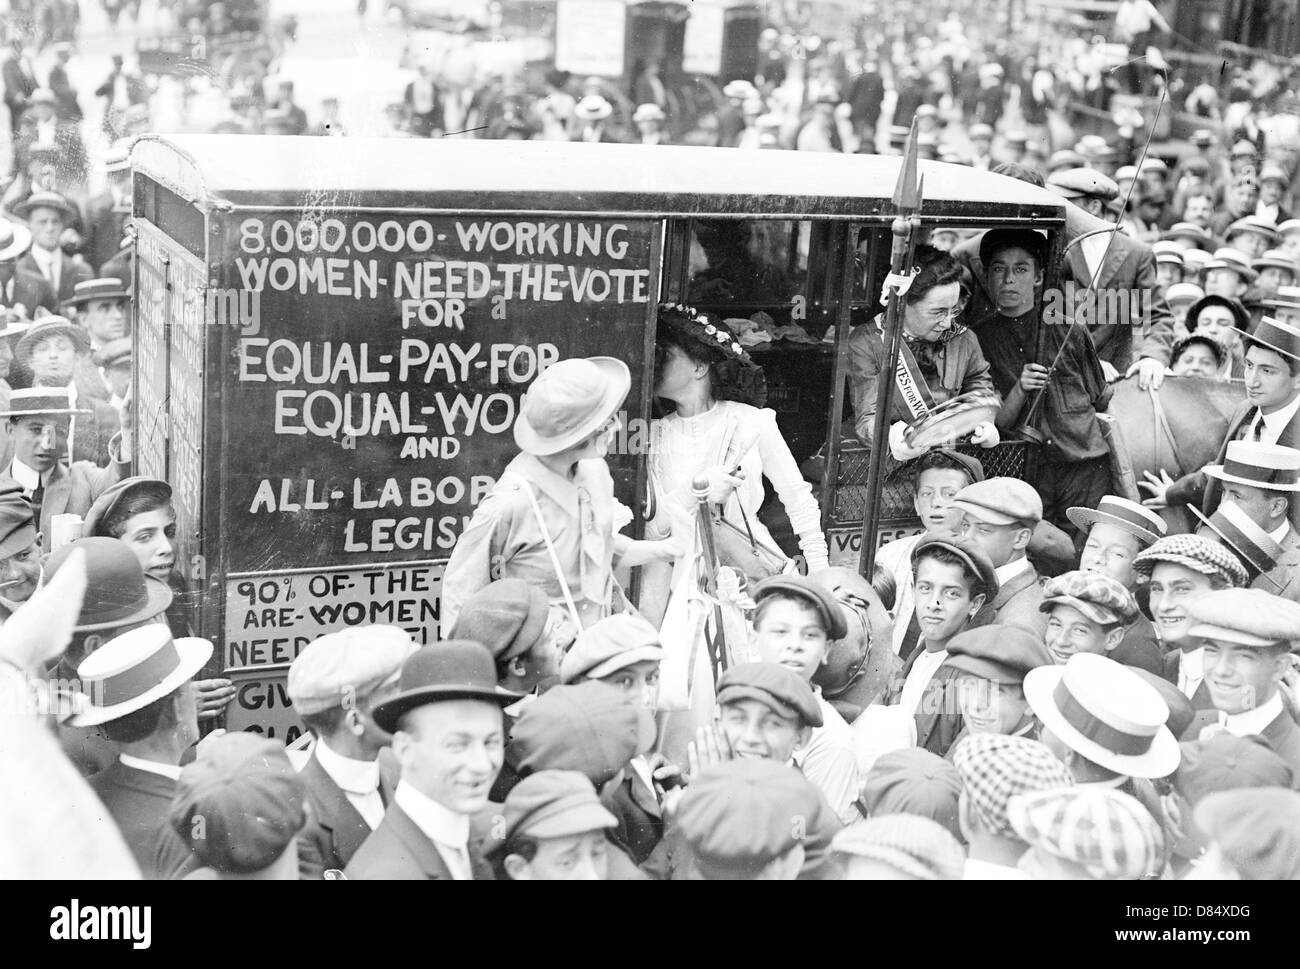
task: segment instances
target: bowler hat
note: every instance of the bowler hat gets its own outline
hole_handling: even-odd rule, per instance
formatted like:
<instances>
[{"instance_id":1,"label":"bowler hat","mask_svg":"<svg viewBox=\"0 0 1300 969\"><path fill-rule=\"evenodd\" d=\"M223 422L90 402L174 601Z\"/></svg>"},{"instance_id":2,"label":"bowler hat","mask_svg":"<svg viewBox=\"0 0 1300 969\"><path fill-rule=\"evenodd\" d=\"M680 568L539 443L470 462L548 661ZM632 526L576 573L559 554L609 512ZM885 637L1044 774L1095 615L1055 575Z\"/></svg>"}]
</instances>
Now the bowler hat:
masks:
<instances>
[{"instance_id":1,"label":"bowler hat","mask_svg":"<svg viewBox=\"0 0 1300 969\"><path fill-rule=\"evenodd\" d=\"M550 612L549 600L541 589L518 578L506 578L492 581L466 601L449 636L453 639L466 639L483 644L498 663L526 654L541 640L547 629Z\"/></svg>"},{"instance_id":2,"label":"bowler hat","mask_svg":"<svg viewBox=\"0 0 1300 969\"><path fill-rule=\"evenodd\" d=\"M523 398L514 427L515 442L523 451L538 456L554 455L578 444L593 434L613 418L629 393L631 382L629 367L614 357L599 356L584 359L574 358L560 361L550 367L537 378Z\"/></svg>"},{"instance_id":3,"label":"bowler hat","mask_svg":"<svg viewBox=\"0 0 1300 969\"><path fill-rule=\"evenodd\" d=\"M78 353L89 353L91 349L90 339L84 328L61 316L49 315L35 322L20 338L15 353L18 359L28 365L32 354L39 343L52 337L62 335L71 340Z\"/></svg>"},{"instance_id":4,"label":"bowler hat","mask_svg":"<svg viewBox=\"0 0 1300 969\"><path fill-rule=\"evenodd\" d=\"M1096 509L1078 506L1068 508L1066 513L1069 521L1082 532L1086 532L1093 524L1102 523L1116 526L1138 537L1140 549L1150 546L1165 535L1168 526L1162 518L1140 504L1118 496L1106 495L1101 498Z\"/></svg>"},{"instance_id":5,"label":"bowler hat","mask_svg":"<svg viewBox=\"0 0 1300 969\"><path fill-rule=\"evenodd\" d=\"M83 535L90 538L99 535L106 537L114 537L101 530L101 526L112 514L115 508L124 500L139 494L149 494L160 506L170 502L172 497L172 488L166 481L145 476L133 476L121 480L102 493L94 502L83 520Z\"/></svg>"},{"instance_id":6,"label":"bowler hat","mask_svg":"<svg viewBox=\"0 0 1300 969\"><path fill-rule=\"evenodd\" d=\"M110 640L85 658L76 668L82 691L89 704L67 721L71 727L86 727L107 723L139 710L175 691L197 674L212 656L213 643L199 638L174 639L167 625L154 623L130 630Z\"/></svg>"},{"instance_id":7,"label":"bowler hat","mask_svg":"<svg viewBox=\"0 0 1300 969\"><path fill-rule=\"evenodd\" d=\"M504 707L520 698L518 694L505 690L497 685L494 665L491 654L479 643L466 640L449 640L421 648L406 659L401 668L397 694L374 708L371 715L379 726L390 733L397 732L399 722L404 714L422 705L451 700L480 700Z\"/></svg>"},{"instance_id":8,"label":"bowler hat","mask_svg":"<svg viewBox=\"0 0 1300 969\"><path fill-rule=\"evenodd\" d=\"M35 541L37 532L32 509L21 484L4 476L0 481L0 562L31 547ZM7 587L0 584L0 594Z\"/></svg>"},{"instance_id":9,"label":"bowler hat","mask_svg":"<svg viewBox=\"0 0 1300 969\"><path fill-rule=\"evenodd\" d=\"M48 191L41 191L32 193L26 200L13 206L12 211L17 215L25 219L30 218L32 212L39 208L50 208L58 211L68 218L74 218L76 213L71 204L60 193Z\"/></svg>"},{"instance_id":10,"label":"bowler hat","mask_svg":"<svg viewBox=\"0 0 1300 969\"><path fill-rule=\"evenodd\" d=\"M1167 777L1177 767L1180 755L1178 743L1166 726L1170 710L1154 688L1119 663L1095 653L1076 653L1063 665L1040 667L1027 673L1023 688L1030 707L1041 723L1065 745L1093 763L1120 775L1143 778Z\"/></svg>"},{"instance_id":11,"label":"bowler hat","mask_svg":"<svg viewBox=\"0 0 1300 969\"><path fill-rule=\"evenodd\" d=\"M108 630L140 622L160 615L172 604L173 592L167 584L146 576L136 555L126 543L116 538L88 537L69 543L53 553L46 564L46 576L53 576L76 549L84 549L87 585L74 632L84 632Z\"/></svg>"},{"instance_id":12,"label":"bowler hat","mask_svg":"<svg viewBox=\"0 0 1300 969\"><path fill-rule=\"evenodd\" d=\"M32 237L30 230L21 224L0 218L0 262L5 262L16 258L27 251L31 245Z\"/></svg>"}]
</instances>

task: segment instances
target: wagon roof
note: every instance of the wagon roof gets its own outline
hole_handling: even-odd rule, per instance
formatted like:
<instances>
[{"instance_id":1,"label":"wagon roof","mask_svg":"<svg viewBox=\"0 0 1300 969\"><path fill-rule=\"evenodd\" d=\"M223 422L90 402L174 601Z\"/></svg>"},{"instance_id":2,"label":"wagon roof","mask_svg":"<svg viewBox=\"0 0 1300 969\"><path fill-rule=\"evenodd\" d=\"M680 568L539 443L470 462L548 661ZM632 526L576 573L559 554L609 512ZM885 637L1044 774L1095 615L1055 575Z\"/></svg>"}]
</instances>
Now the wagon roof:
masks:
<instances>
[{"instance_id":1,"label":"wagon roof","mask_svg":"<svg viewBox=\"0 0 1300 969\"><path fill-rule=\"evenodd\" d=\"M133 168L205 208L229 204L298 208L412 208L531 212L620 213L863 218L888 216L901 157L686 147L481 140L223 135L145 136L136 143L131 156ZM1025 182L957 165L922 161L918 168L924 179L923 217L1064 220L1064 203L1058 196Z\"/></svg>"}]
</instances>

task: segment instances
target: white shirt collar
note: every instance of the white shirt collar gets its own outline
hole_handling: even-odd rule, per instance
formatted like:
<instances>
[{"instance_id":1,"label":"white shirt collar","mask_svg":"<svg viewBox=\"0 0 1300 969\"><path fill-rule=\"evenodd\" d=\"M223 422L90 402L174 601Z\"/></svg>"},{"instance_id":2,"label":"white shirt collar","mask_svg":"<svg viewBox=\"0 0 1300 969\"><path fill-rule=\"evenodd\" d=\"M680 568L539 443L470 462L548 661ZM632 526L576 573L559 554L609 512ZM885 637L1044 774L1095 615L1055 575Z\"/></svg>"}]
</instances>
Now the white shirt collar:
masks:
<instances>
[{"instance_id":1,"label":"white shirt collar","mask_svg":"<svg viewBox=\"0 0 1300 969\"><path fill-rule=\"evenodd\" d=\"M424 834L437 844L454 850L467 851L470 828L470 817L453 811L419 791L406 780L400 780L394 793L394 800Z\"/></svg>"},{"instance_id":2,"label":"white shirt collar","mask_svg":"<svg viewBox=\"0 0 1300 969\"><path fill-rule=\"evenodd\" d=\"M159 775L174 780L178 780L182 770L180 766L146 760L122 753L118 756L120 761L124 766Z\"/></svg>"},{"instance_id":3,"label":"white shirt collar","mask_svg":"<svg viewBox=\"0 0 1300 969\"><path fill-rule=\"evenodd\" d=\"M333 751L325 740L321 739L315 746L315 755L325 773L345 792L360 795L370 794L378 790L380 777L378 761L363 761L344 756Z\"/></svg>"},{"instance_id":4,"label":"white shirt collar","mask_svg":"<svg viewBox=\"0 0 1300 969\"><path fill-rule=\"evenodd\" d=\"M1289 520L1284 520L1282 524L1276 529L1268 533L1270 537L1280 544L1286 539L1290 526Z\"/></svg>"},{"instance_id":5,"label":"white shirt collar","mask_svg":"<svg viewBox=\"0 0 1300 969\"><path fill-rule=\"evenodd\" d=\"M55 260L55 252L44 249L43 247L33 242L29 250L34 260L42 270L43 272L53 265Z\"/></svg>"},{"instance_id":6,"label":"white shirt collar","mask_svg":"<svg viewBox=\"0 0 1300 969\"><path fill-rule=\"evenodd\" d=\"M1004 586L1012 579L1024 572L1029 570L1030 566L1028 559L1022 557L1003 566L995 568L995 574L998 580L999 586Z\"/></svg>"},{"instance_id":7,"label":"white shirt collar","mask_svg":"<svg viewBox=\"0 0 1300 969\"><path fill-rule=\"evenodd\" d=\"M1280 694L1275 692L1273 696L1257 708L1238 714L1220 714L1220 720L1227 731L1235 736L1242 737L1262 734L1265 728L1284 712Z\"/></svg>"},{"instance_id":8,"label":"white shirt collar","mask_svg":"<svg viewBox=\"0 0 1300 969\"><path fill-rule=\"evenodd\" d=\"M1204 678L1204 646L1181 653L1179 663L1179 678L1180 686L1187 685L1184 691L1190 698Z\"/></svg>"},{"instance_id":9,"label":"white shirt collar","mask_svg":"<svg viewBox=\"0 0 1300 969\"><path fill-rule=\"evenodd\" d=\"M9 475L27 491L33 491L41 485L43 477L48 476L48 472L45 476L28 466L15 456L12 462Z\"/></svg>"},{"instance_id":10,"label":"white shirt collar","mask_svg":"<svg viewBox=\"0 0 1300 969\"><path fill-rule=\"evenodd\" d=\"M1270 414L1264 414L1261 409L1260 414L1266 430L1271 436L1273 440L1265 443L1276 443L1279 435L1300 410L1300 394L1291 403Z\"/></svg>"}]
</instances>

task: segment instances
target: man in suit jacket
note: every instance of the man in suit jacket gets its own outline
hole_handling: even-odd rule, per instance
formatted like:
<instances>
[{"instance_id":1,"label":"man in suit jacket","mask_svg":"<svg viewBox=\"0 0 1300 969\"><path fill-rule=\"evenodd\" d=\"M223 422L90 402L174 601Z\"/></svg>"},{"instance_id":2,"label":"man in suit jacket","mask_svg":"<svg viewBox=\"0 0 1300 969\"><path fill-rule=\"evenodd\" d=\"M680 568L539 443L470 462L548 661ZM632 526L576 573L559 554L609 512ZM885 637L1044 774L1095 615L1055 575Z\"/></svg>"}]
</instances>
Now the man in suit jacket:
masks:
<instances>
[{"instance_id":1,"label":"man in suit jacket","mask_svg":"<svg viewBox=\"0 0 1300 969\"><path fill-rule=\"evenodd\" d=\"M4 101L10 112L11 127L14 134L18 134L21 118L28 106L29 98L39 85L29 58L24 53L22 37L16 31L10 40L10 51L0 68L3 79L3 90Z\"/></svg>"},{"instance_id":2,"label":"man in suit jacket","mask_svg":"<svg viewBox=\"0 0 1300 969\"><path fill-rule=\"evenodd\" d=\"M57 61L50 69L46 86L55 94L59 118L65 122L79 123L83 117L83 112L78 100L77 92L69 78L67 67L72 51L71 43L62 42L54 46Z\"/></svg>"},{"instance_id":3,"label":"man in suit jacket","mask_svg":"<svg viewBox=\"0 0 1300 969\"><path fill-rule=\"evenodd\" d=\"M34 514L38 515L44 550L49 551L52 537L51 522L54 515L69 513L85 516L97 497L127 474L130 465L131 445L129 429L123 429L119 439L110 443L110 463L103 469L87 461L66 463L66 442L70 416L89 413L72 409L67 390L62 388L27 388L13 391L8 409L0 413L0 418L8 418L13 458L4 466L3 473L23 486L25 495L32 503Z\"/></svg>"},{"instance_id":4,"label":"man in suit jacket","mask_svg":"<svg viewBox=\"0 0 1300 969\"><path fill-rule=\"evenodd\" d=\"M1200 711L1184 735L1184 740L1195 740L1221 730L1240 737L1255 735L1263 737L1277 754L1290 765L1296 777L1300 777L1300 729L1284 703L1278 686L1285 674L1294 668L1292 651L1300 640L1300 605L1256 589L1230 589L1211 593L1194 601L1190 609L1193 624L1189 632L1204 643L1205 658L1204 667L1213 709Z\"/></svg>"},{"instance_id":5,"label":"man in suit jacket","mask_svg":"<svg viewBox=\"0 0 1300 969\"><path fill-rule=\"evenodd\" d=\"M79 186L84 183L87 174L88 154L77 123L61 120L57 113L58 102L55 93L47 88L39 88L29 97L30 104L23 116L15 143L15 158L20 168L26 169L30 150L36 145L51 146L58 149L58 177L66 183Z\"/></svg>"},{"instance_id":6,"label":"man in suit jacket","mask_svg":"<svg viewBox=\"0 0 1300 969\"><path fill-rule=\"evenodd\" d=\"M15 208L15 214L27 219L33 237L31 248L18 260L17 267L38 274L49 282L60 305L72 297L77 283L90 279L93 275L88 265L73 260L63 253L59 243L62 232L77 214L71 204L62 196L52 192L37 192Z\"/></svg>"},{"instance_id":7,"label":"man in suit jacket","mask_svg":"<svg viewBox=\"0 0 1300 969\"><path fill-rule=\"evenodd\" d=\"M0 217L0 304L11 308L16 304L21 304L30 318L39 306L53 312L56 306L56 297L53 289L41 274L19 266L18 260L30 247L32 239L30 231L20 224Z\"/></svg>"},{"instance_id":8,"label":"man in suit jacket","mask_svg":"<svg viewBox=\"0 0 1300 969\"><path fill-rule=\"evenodd\" d=\"M1068 250L1063 280L1072 281L1080 301L1091 286L1097 298L1082 304L1090 316L1088 329L1109 381L1125 376L1139 358L1147 358L1165 368L1169 363L1174 323L1157 278L1154 254L1149 245L1126 236L1116 230L1083 237ZM1052 174L1046 188L1074 202L1091 215L1104 219L1107 206L1119 196L1118 185L1106 176L1091 169L1069 169ZM1135 345L1135 332L1141 337Z\"/></svg>"},{"instance_id":9,"label":"man in suit jacket","mask_svg":"<svg viewBox=\"0 0 1300 969\"><path fill-rule=\"evenodd\" d=\"M1246 344L1246 381L1247 399L1232 415L1214 467L1224 468L1229 445L1241 439L1300 449L1300 420L1295 419L1300 410L1300 330L1265 316L1253 334L1242 334ZM1176 481L1162 468L1158 476L1146 471L1146 481L1140 485L1151 495L1143 504L1158 508L1167 505L1199 505L1207 516L1213 513L1223 497L1222 479L1207 474L1205 469L1191 472ZM1300 527L1300 502L1291 509L1291 523Z\"/></svg>"},{"instance_id":10,"label":"man in suit jacket","mask_svg":"<svg viewBox=\"0 0 1300 969\"><path fill-rule=\"evenodd\" d=\"M85 330L61 316L47 316L31 326L18 341L16 363L20 371L29 374L32 386L38 388L64 388L73 407L86 413L74 419L69 428L71 461L84 461L103 466L109 459L109 443L121 428L120 414L108 403L109 389L102 376L90 360L90 339Z\"/></svg>"},{"instance_id":11,"label":"man in suit jacket","mask_svg":"<svg viewBox=\"0 0 1300 969\"><path fill-rule=\"evenodd\" d=\"M393 749L403 774L381 823L355 853L345 869L348 879L457 880L490 880L493 875L481 856L481 844L471 837L471 818L487 807L490 789L503 760L504 737L502 707L519 697L498 687L492 655L480 644L463 640L449 640L415 651L402 665L396 695L373 707L371 715L380 728L393 734Z\"/></svg>"},{"instance_id":12,"label":"man in suit jacket","mask_svg":"<svg viewBox=\"0 0 1300 969\"><path fill-rule=\"evenodd\" d=\"M68 722L74 728L102 726L105 734L119 745L119 759L89 781L120 829L146 878L177 878L200 865L168 821L183 753L199 739L192 679L212 656L212 643L198 639L173 640L167 625L149 624L119 635L82 660L76 670L89 700L87 709Z\"/></svg>"},{"instance_id":13,"label":"man in suit jacket","mask_svg":"<svg viewBox=\"0 0 1300 969\"><path fill-rule=\"evenodd\" d=\"M287 688L292 705L316 739L310 756L300 773L313 815L298 837L299 876L305 880L320 880L326 870L343 871L364 840L380 825L398 782L397 763L384 755L392 737L375 723L370 711L395 693L401 665L416 648L408 634L390 625L356 626L318 638L299 654L289 669Z\"/></svg>"},{"instance_id":14,"label":"man in suit jacket","mask_svg":"<svg viewBox=\"0 0 1300 969\"><path fill-rule=\"evenodd\" d=\"M1015 478L995 477L969 485L956 495L953 504L964 513L958 533L984 552L994 565L999 585L998 594L985 603L972 625L996 624L1021 627L1042 638L1048 622L1039 607L1043 599L1041 580L1025 554L1034 530L1042 518L1043 504L1038 492L1028 483Z\"/></svg>"}]
</instances>

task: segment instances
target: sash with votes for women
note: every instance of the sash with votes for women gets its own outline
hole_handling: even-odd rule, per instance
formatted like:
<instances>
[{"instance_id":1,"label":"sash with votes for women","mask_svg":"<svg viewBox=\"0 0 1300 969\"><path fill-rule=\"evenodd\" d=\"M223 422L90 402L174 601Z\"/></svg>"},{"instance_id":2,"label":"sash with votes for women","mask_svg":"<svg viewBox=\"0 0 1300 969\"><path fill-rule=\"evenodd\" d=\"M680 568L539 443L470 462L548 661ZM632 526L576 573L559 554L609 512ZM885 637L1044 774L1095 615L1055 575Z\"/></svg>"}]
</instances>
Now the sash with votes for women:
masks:
<instances>
[{"instance_id":1,"label":"sash with votes for women","mask_svg":"<svg viewBox=\"0 0 1300 969\"><path fill-rule=\"evenodd\" d=\"M895 383L901 399L913 422L928 416L936 404L915 357L911 351L906 339L902 339L895 376ZM884 336L882 324L878 322L877 327L883 342Z\"/></svg>"}]
</instances>

